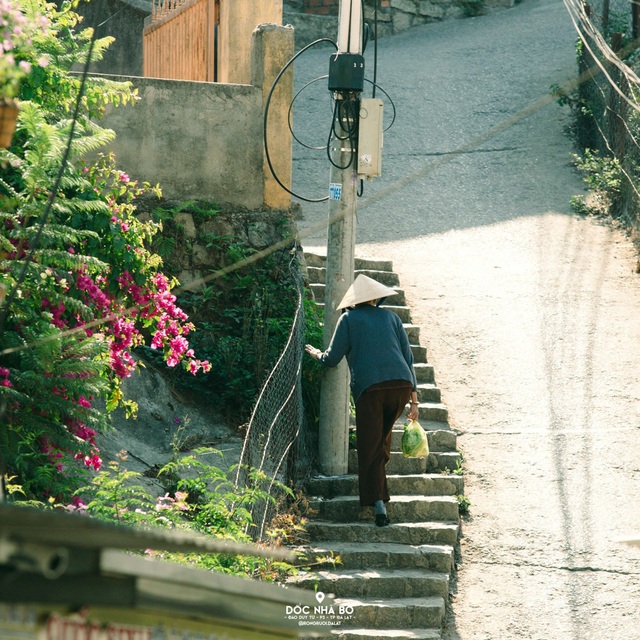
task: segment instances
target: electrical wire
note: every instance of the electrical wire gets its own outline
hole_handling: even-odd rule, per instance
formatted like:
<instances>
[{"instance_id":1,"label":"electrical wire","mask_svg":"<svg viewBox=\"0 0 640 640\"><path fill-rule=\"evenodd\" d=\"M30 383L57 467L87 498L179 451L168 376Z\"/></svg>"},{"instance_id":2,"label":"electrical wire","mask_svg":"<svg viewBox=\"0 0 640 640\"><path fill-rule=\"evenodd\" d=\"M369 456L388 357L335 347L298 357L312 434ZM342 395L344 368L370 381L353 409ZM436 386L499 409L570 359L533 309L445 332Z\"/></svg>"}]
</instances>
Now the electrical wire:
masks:
<instances>
[{"instance_id":1,"label":"electrical wire","mask_svg":"<svg viewBox=\"0 0 640 640\"><path fill-rule=\"evenodd\" d=\"M350 118L351 114L345 109L345 105L350 104L349 100L336 100L335 104L334 115L332 120L331 135L341 141L350 140L352 128L349 123L351 122ZM336 123L339 124L341 130L347 134L342 136L336 128ZM346 128L344 125L345 121L347 124Z\"/></svg>"},{"instance_id":2,"label":"electrical wire","mask_svg":"<svg viewBox=\"0 0 640 640\"><path fill-rule=\"evenodd\" d=\"M309 49L323 42L328 42L332 44L337 51L338 47L337 44L329 38L320 38L305 46L292 57L279 72L274 81L266 99L263 126L263 137L265 153L265 157L270 170L275 180L286 192L302 201L313 203L325 202L329 199L329 195L322 198L307 198L296 193L286 186L279 177L276 172L271 159L268 146L268 119L270 103L274 92L277 85L284 74L297 58Z\"/></svg>"},{"instance_id":3,"label":"electrical wire","mask_svg":"<svg viewBox=\"0 0 640 640\"><path fill-rule=\"evenodd\" d=\"M374 87L374 92L376 87L387 97L393 109L393 116L391 122L384 130L385 132L391 128L395 122L397 113L397 110L394 102L391 98L389 94L379 85L365 77L365 81L371 83Z\"/></svg>"},{"instance_id":4,"label":"electrical wire","mask_svg":"<svg viewBox=\"0 0 640 640\"><path fill-rule=\"evenodd\" d=\"M377 67L378 45L378 34L377 30L378 26L378 0L374 0L374 61L373 82L373 86L372 97L375 98L376 97L377 79ZM395 104L394 106L394 121L395 119ZM389 96L385 92L385 95Z\"/></svg>"},{"instance_id":5,"label":"electrical wire","mask_svg":"<svg viewBox=\"0 0 640 640\"><path fill-rule=\"evenodd\" d=\"M332 122L327 141L326 150L329 161L333 166L339 169L346 169L351 163L351 158L349 164L345 167L336 164L331 156L331 142L332 138L336 138L341 141L343 140L335 135L335 124L338 117L339 101L336 100L332 117Z\"/></svg>"},{"instance_id":6,"label":"electrical wire","mask_svg":"<svg viewBox=\"0 0 640 640\"><path fill-rule=\"evenodd\" d=\"M364 20L365 10L365 5L364 0L361 0L361 6L362 24L363 22L362 31L362 40L363 44L362 49L362 55L366 50L369 39L369 31L370 31L368 23Z\"/></svg>"},{"instance_id":7,"label":"electrical wire","mask_svg":"<svg viewBox=\"0 0 640 640\"><path fill-rule=\"evenodd\" d=\"M634 71L620 59L608 44L600 32L595 26L587 14L583 5L575 0L563 0L566 9L578 35L591 57L611 86L633 109L640 111L640 105L623 92L612 78L604 63L599 58L593 50L593 46L598 49L604 59L619 70L622 75L626 78L630 85L640 88L640 79Z\"/></svg>"},{"instance_id":8,"label":"electrical wire","mask_svg":"<svg viewBox=\"0 0 640 640\"><path fill-rule=\"evenodd\" d=\"M357 136L359 100L354 94L350 94L348 99L336 100L332 123L327 144L327 155L331 164L339 170L347 170L354 162L357 144ZM337 163L331 156L331 139L334 138L341 142L348 141L350 152L349 162L344 166ZM338 126L347 135L341 135L336 128Z\"/></svg>"},{"instance_id":9,"label":"electrical wire","mask_svg":"<svg viewBox=\"0 0 640 640\"><path fill-rule=\"evenodd\" d=\"M305 84L296 94L292 100L289 106L288 115L288 122L289 130L294 140L304 147L313 150L326 150L326 145L317 147L311 146L304 143L296 136L293 130L293 126L291 118L294 103L300 94L307 88L314 83L324 79L328 79L328 75L323 75Z\"/></svg>"},{"instance_id":10,"label":"electrical wire","mask_svg":"<svg viewBox=\"0 0 640 640\"><path fill-rule=\"evenodd\" d=\"M592 86L600 92L609 120L614 116L622 123L628 141L632 142L636 149L640 148L639 141L628 125L628 117L623 116L611 108L613 93L608 99L597 77L604 78L611 91L617 93L620 106L626 103L635 112L640 112L640 105L636 97L640 89L640 77L622 60L625 56L634 51L640 43L640 39L634 40L619 52L614 51L609 45L598 28L594 24L584 5L578 3L574 0L564 0L564 4L584 49L594 66L583 73L580 82L591 80ZM612 158L620 159L613 142L598 118L595 114L591 119ZM625 177L627 185L632 189L636 198L640 198L640 192L636 186L634 176L630 174L623 162L618 162L618 168ZM616 71L619 76L617 79L613 77Z\"/></svg>"},{"instance_id":11,"label":"electrical wire","mask_svg":"<svg viewBox=\"0 0 640 640\"><path fill-rule=\"evenodd\" d=\"M329 76L323 75L308 82L297 92L289 105L287 117L288 127L293 139L302 146L311 150L325 150L332 166L344 171L354 164L357 144L359 99L353 94L346 99L335 100L331 125L326 145L314 146L302 142L294 133L292 121L293 105L303 91L313 84ZM338 50L337 43L328 38L321 38L304 47L293 56L278 73L267 96L264 115L263 136L266 160L274 179L287 193L304 202L316 203L328 201L329 195L322 198L310 198L297 193L285 185L277 174L271 159L268 142L268 117L271 100L276 87L284 74L295 60L306 51L322 42L329 42ZM377 84L377 46L378 0L375 0L374 11L374 81L364 79L373 86L373 97L375 97L376 89L380 89L388 99L393 109L393 116L391 122L384 130L385 132L393 126L397 113L395 104L387 92ZM348 163L344 166L333 160L331 152L331 142L334 138L340 142L349 142L351 152ZM369 26L364 20L365 0L361 0L363 43L363 53L368 42L369 34ZM350 6L348 48L351 42L352 4ZM360 196L363 190L361 185Z\"/></svg>"}]
</instances>

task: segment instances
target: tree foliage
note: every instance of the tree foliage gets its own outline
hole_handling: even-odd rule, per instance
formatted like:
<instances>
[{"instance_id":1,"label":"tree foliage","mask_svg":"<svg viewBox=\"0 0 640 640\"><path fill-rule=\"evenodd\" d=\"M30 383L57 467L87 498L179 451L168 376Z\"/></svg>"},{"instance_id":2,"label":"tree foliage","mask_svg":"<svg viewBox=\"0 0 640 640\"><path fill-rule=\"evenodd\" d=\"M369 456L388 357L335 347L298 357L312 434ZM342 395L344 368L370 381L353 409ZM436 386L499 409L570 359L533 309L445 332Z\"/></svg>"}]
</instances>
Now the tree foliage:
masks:
<instances>
[{"instance_id":1,"label":"tree foliage","mask_svg":"<svg viewBox=\"0 0 640 640\"><path fill-rule=\"evenodd\" d=\"M130 84L89 78L84 79L71 71L90 56L98 61L112 39L94 39L92 29L79 29L80 19L68 1L57 6L38 0L11 0L26 15L37 14L45 17L47 27L20 53L31 69L20 83L21 109L12 148L0 151L0 419L0 443L4 465L30 497L70 497L86 468L100 469L101 462L95 440L96 431L106 428L109 421L95 403L105 403L108 411L124 405L132 415L136 405L124 399L120 383L137 368L131 350L149 341L170 366L182 366L193 375L210 365L197 359L186 338L193 328L171 292L174 283L159 270L163 261L147 248L162 225L137 219L135 199L148 192L160 194L159 187L139 183L117 168L113 155L96 155L115 135L95 122L107 106L131 103L138 97Z\"/></svg>"}]
</instances>

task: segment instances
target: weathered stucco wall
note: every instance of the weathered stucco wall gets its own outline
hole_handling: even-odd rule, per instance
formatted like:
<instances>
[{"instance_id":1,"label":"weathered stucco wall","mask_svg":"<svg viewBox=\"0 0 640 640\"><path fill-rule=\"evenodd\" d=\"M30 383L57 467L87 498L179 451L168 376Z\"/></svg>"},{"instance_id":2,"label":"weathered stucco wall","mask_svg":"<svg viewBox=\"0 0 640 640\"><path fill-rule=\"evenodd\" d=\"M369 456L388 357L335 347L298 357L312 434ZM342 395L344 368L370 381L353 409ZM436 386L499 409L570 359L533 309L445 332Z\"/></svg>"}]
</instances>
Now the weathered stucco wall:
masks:
<instances>
[{"instance_id":1,"label":"weathered stucco wall","mask_svg":"<svg viewBox=\"0 0 640 640\"><path fill-rule=\"evenodd\" d=\"M107 51L103 60L92 65L91 72L137 76L143 76L143 47L142 36L145 18L151 13L152 4L150 0L105 0L105 2L81 2L77 10L84 18L83 26L89 27L93 25L95 20L98 24L97 31L97 37L111 36L116 38Z\"/></svg>"},{"instance_id":2,"label":"weathered stucco wall","mask_svg":"<svg viewBox=\"0 0 640 640\"><path fill-rule=\"evenodd\" d=\"M252 40L251 73L251 82L254 86L262 87L263 106L266 110L266 102L274 81L293 54L294 44L294 30L290 26L284 27L274 24L258 25L253 34ZM271 163L281 183L291 190L292 183L292 137L288 122L288 108L293 96L293 68L290 68L281 78L271 97L267 127L267 139ZM268 166L265 153L264 182L264 197L265 205L272 208L285 209L290 208L291 196L277 182Z\"/></svg>"},{"instance_id":3,"label":"weathered stucco wall","mask_svg":"<svg viewBox=\"0 0 640 640\"><path fill-rule=\"evenodd\" d=\"M135 178L160 183L167 198L178 199L195 198L214 201L219 204L253 209L262 207L264 198L262 127L262 91L261 87L129 77L110 76L117 79L130 80L138 89L141 100L135 105L111 110L101 123L117 132L117 139L111 146L118 158L118 165Z\"/></svg>"},{"instance_id":4,"label":"weathered stucco wall","mask_svg":"<svg viewBox=\"0 0 640 640\"><path fill-rule=\"evenodd\" d=\"M104 125L115 130L118 137L109 147L117 156L119 166L138 179L160 184L166 198L210 200L222 206L258 209L265 207L276 209L290 209L291 196L275 183L264 159L263 134L264 101L275 77L285 63L293 54L293 29L277 25L261 25L252 33L252 52L249 63L252 85L212 83L123 76L107 76L117 79L131 81L139 92L140 100L134 105L110 110L103 120ZM270 102L269 133L270 157L284 185L291 185L291 136L286 124L289 105L293 96L292 72L288 72L282 79Z\"/></svg>"},{"instance_id":5,"label":"weathered stucco wall","mask_svg":"<svg viewBox=\"0 0 640 640\"><path fill-rule=\"evenodd\" d=\"M251 83L251 60L252 34L257 24L271 24L282 25L283 9L283 0L220 0L220 20L218 36L219 48L218 78L220 82L243 83Z\"/></svg>"}]
</instances>

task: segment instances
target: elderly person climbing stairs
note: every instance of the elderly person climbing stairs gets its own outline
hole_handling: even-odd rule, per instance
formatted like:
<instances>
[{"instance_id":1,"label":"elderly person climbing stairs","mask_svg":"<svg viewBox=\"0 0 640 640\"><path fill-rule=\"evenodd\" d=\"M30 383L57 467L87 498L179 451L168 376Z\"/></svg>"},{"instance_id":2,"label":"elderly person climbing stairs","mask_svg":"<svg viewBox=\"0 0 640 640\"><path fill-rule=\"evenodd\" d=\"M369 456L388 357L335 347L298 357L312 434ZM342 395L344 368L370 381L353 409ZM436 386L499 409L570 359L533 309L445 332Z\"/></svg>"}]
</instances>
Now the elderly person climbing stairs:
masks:
<instances>
[{"instance_id":1,"label":"elderly person climbing stairs","mask_svg":"<svg viewBox=\"0 0 640 640\"><path fill-rule=\"evenodd\" d=\"M328 349L324 353L311 345L306 345L306 352L324 366L335 367L346 356L351 376L351 388L356 410L356 426L360 505L374 507L376 526L385 526L390 523L385 504L390 500L385 469L389 460L393 425L409 402L408 419L418 419L418 401L412 351L400 318L394 313L379 306L386 297L395 294L394 290L360 273L336 308L344 310L338 322Z\"/></svg>"}]
</instances>

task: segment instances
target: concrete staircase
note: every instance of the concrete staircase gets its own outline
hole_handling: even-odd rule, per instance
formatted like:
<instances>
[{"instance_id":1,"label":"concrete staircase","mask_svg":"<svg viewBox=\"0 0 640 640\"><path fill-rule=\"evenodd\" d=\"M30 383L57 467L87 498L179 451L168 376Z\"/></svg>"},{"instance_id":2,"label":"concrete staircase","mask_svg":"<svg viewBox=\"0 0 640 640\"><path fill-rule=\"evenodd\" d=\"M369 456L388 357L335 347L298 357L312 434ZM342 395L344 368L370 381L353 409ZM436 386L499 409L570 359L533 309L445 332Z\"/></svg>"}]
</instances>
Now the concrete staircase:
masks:
<instances>
[{"instance_id":1,"label":"concrete staircase","mask_svg":"<svg viewBox=\"0 0 640 640\"><path fill-rule=\"evenodd\" d=\"M398 278L388 261L356 260L356 274L363 273L395 289L397 293L386 300L384 306L397 313L403 321L413 351L418 382L420 422L428 432L430 455L425 459L407 459L399 452L404 417L399 420L393 433L392 456L387 468L391 499L387 509L393 524L381 528L374 526L372 509L360 509L358 497L357 451L349 450L349 475L313 478L306 487L317 515L306 525L312 542L305 551L310 562L331 556L340 558L340 563L298 575L295 582L298 586L333 594L336 606L353 607L353 614L332 631L330 637L348 640L365 637L371 640L387 638L440 639L449 594L449 579L454 566L454 551L459 537L459 512L457 495L464 493L463 477L455 473L461 462L456 446L456 434L449 428L447 407L442 403L433 368L427 361L426 349L420 345L420 328L413 324ZM310 286L319 305L324 302L325 258L312 254L305 254Z\"/></svg>"}]
</instances>

